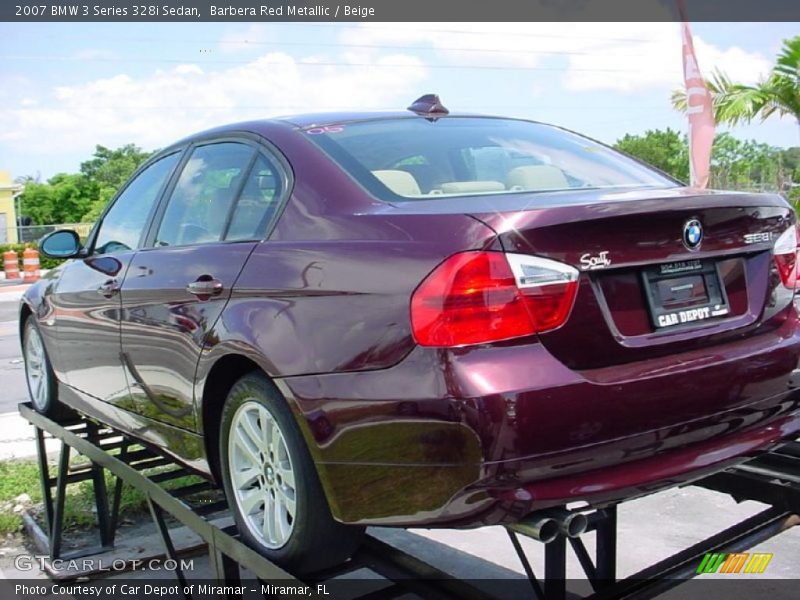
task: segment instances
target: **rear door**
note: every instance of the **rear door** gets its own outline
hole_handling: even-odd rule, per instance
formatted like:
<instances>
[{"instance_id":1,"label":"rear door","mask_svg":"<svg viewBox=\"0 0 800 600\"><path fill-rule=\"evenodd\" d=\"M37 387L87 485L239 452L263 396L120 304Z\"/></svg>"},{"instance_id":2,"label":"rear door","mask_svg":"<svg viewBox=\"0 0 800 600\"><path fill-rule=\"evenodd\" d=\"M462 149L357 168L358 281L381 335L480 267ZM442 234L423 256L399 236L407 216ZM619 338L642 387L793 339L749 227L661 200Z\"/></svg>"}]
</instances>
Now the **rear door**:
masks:
<instances>
[{"instance_id":1,"label":"rear door","mask_svg":"<svg viewBox=\"0 0 800 600\"><path fill-rule=\"evenodd\" d=\"M151 233L149 246L138 253L131 262L122 290L122 314L121 319L122 359L128 375L134 410L148 417L188 429L195 429L193 386L196 366L208 333L220 315L230 295L234 283L255 245L264 237L277 210L288 180L278 162L260 147L246 140L228 139L199 144L191 148L174 186L163 202Z\"/></svg>"},{"instance_id":2,"label":"rear door","mask_svg":"<svg viewBox=\"0 0 800 600\"><path fill-rule=\"evenodd\" d=\"M64 378L69 385L101 400L127 406L128 396L127 384L120 359L120 302L119 289L130 262L145 236L147 223L170 176L178 162L180 155L179 151L163 157L146 167L132 179L106 212L93 235L92 250L89 256L77 259L65 265L52 298L56 332L59 342L59 356Z\"/></svg>"}]
</instances>

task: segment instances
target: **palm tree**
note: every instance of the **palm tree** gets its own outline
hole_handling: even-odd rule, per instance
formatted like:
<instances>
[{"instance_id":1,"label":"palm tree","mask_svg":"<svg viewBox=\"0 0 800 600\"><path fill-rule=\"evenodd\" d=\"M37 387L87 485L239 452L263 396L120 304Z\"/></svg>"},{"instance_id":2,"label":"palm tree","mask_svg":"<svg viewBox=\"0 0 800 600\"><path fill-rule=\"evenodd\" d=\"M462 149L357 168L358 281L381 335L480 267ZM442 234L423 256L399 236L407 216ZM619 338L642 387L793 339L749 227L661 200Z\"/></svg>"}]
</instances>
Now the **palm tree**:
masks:
<instances>
[{"instance_id":1,"label":"palm tree","mask_svg":"<svg viewBox=\"0 0 800 600\"><path fill-rule=\"evenodd\" d=\"M800 35L785 41L776 63L768 77L755 85L747 85L733 82L722 72L716 71L706 83L713 99L715 118L717 122L735 125L741 122L747 123L758 117L763 121L775 113L781 116L792 115L800 126ZM672 104L676 109L685 112L687 108L687 98L684 90L675 90L672 95Z\"/></svg>"}]
</instances>

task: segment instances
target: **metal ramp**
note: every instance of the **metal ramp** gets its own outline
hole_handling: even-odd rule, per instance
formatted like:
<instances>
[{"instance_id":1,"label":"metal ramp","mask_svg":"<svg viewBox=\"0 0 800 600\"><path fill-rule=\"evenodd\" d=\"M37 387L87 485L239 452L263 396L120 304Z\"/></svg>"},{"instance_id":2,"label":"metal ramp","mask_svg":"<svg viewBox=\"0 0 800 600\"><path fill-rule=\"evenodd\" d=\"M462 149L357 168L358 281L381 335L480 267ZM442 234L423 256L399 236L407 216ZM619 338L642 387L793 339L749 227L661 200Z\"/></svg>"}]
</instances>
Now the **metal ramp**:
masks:
<instances>
[{"instance_id":1,"label":"metal ramp","mask_svg":"<svg viewBox=\"0 0 800 600\"><path fill-rule=\"evenodd\" d=\"M243 576L283 585L318 584L344 578L360 569L368 569L386 580L384 586L359 598L419 597L424 598L491 600L495 596L479 587L457 579L414 556L369 535L351 560L342 566L299 580L240 541L235 525L219 527L208 517L228 510L222 495L209 499L214 489L208 481L164 488L164 484L190 474L187 469L142 443L83 417L59 424L35 412L28 403L21 403L18 410L35 428L45 512L45 532L52 558L75 558L104 552L113 547L118 522L122 485L130 485L144 493L167 556L177 562L178 556L170 534L167 515L189 528L206 543L213 568L212 578L226 586L238 586ZM595 554L591 556L580 535L571 536L564 532L550 536L545 545L544 572L537 576L520 542L520 535L542 540L536 523L529 519L505 528L529 580L514 588L537 600L560 600L577 597L567 590L567 554L573 551L585 574L592 593L582 597L603 600L617 598L652 598L695 576L702 556L710 552L741 552L800 523L800 442L791 442L751 461L692 484L730 495L738 501L752 499L771 505L766 510L625 579L617 579L617 506L584 512L589 524L584 534L596 535ZM91 479L95 490L99 541L96 546L69 553L61 552L66 486ZM56 475L52 475L45 451L46 434L62 441ZM70 465L73 450L91 461L78 468ZM107 491L104 470L115 476L112 492ZM178 568L174 575L185 589L188 577Z\"/></svg>"}]
</instances>

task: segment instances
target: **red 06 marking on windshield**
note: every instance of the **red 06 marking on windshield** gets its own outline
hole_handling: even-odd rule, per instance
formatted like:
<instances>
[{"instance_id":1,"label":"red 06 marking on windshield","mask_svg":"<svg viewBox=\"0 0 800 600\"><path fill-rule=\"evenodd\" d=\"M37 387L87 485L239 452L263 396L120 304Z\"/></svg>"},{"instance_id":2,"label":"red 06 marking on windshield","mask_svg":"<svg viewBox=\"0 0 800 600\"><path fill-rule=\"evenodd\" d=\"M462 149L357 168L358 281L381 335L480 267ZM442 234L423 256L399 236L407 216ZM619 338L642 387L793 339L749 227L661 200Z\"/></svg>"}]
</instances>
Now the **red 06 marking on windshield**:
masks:
<instances>
[{"instance_id":1,"label":"red 06 marking on windshield","mask_svg":"<svg viewBox=\"0 0 800 600\"><path fill-rule=\"evenodd\" d=\"M307 130L306 133L310 135L314 135L334 133L338 133L343 131L344 127L340 125L335 125L333 126L316 127Z\"/></svg>"}]
</instances>

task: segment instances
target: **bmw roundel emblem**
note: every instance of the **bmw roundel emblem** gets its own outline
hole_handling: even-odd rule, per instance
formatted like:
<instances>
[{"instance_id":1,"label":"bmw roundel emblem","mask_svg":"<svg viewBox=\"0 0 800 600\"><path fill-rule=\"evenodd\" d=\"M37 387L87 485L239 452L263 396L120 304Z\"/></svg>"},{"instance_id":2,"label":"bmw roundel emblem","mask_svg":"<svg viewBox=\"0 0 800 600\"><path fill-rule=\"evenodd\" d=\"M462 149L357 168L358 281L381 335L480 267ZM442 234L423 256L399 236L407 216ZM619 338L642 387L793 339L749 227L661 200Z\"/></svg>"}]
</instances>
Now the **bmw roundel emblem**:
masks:
<instances>
[{"instance_id":1,"label":"bmw roundel emblem","mask_svg":"<svg viewBox=\"0 0 800 600\"><path fill-rule=\"evenodd\" d=\"M693 251L699 249L703 239L703 230L702 225L698 219L691 219L684 224L683 231L683 242L686 248Z\"/></svg>"}]
</instances>

